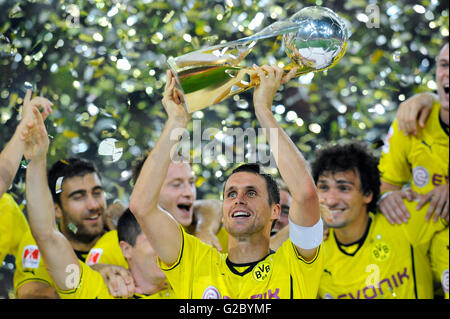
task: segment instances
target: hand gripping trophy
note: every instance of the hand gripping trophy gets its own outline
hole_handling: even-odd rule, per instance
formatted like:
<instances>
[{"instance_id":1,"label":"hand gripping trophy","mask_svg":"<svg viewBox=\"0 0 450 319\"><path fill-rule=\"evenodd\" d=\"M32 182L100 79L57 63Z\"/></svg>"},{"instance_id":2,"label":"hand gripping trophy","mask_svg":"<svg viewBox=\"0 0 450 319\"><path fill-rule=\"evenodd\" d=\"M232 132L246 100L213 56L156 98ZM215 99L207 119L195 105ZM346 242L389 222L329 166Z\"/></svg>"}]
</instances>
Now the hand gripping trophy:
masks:
<instances>
[{"instance_id":1,"label":"hand gripping trophy","mask_svg":"<svg viewBox=\"0 0 450 319\"><path fill-rule=\"evenodd\" d=\"M340 60L345 53L348 42L348 31L343 21L334 12L327 8L314 6L302 9L288 19L274 23L252 36L199 50L174 58L168 58L168 64L175 73L186 103L187 110L191 113L220 102L234 95L245 91L259 84L259 78L253 68L239 65L256 45L257 41L272 37L282 36L285 50L291 61L285 68L286 72L296 66L298 69L297 76L312 72L322 71L332 67Z\"/></svg>"}]
</instances>

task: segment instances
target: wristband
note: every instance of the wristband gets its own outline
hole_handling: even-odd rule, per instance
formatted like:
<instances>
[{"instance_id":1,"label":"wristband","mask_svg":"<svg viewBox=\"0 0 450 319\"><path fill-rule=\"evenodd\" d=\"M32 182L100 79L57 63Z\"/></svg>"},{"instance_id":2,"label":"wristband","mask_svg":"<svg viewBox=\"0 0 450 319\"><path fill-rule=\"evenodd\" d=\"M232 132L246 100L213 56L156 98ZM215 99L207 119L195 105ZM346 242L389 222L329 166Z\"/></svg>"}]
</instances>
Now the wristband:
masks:
<instances>
[{"instance_id":1,"label":"wristband","mask_svg":"<svg viewBox=\"0 0 450 319\"><path fill-rule=\"evenodd\" d=\"M293 243L298 247L304 249L312 249L318 247L322 243L323 239L323 222L320 217L319 220L314 226L310 227L306 227L298 225L291 221L289 217L289 237L292 243Z\"/></svg>"},{"instance_id":2,"label":"wristband","mask_svg":"<svg viewBox=\"0 0 450 319\"><path fill-rule=\"evenodd\" d=\"M389 191L383 194L382 195L378 200L376 204L376 206L379 206L383 200L393 192L394 191Z\"/></svg>"}]
</instances>

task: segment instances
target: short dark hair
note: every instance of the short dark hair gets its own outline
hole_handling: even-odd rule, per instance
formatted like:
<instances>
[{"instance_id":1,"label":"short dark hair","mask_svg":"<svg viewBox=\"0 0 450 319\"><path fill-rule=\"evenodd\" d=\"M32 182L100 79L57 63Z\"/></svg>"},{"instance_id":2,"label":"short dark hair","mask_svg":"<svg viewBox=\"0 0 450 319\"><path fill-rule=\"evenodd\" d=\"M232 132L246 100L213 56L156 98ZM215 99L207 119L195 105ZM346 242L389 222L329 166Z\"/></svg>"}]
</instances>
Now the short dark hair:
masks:
<instances>
[{"instance_id":1,"label":"short dark hair","mask_svg":"<svg viewBox=\"0 0 450 319\"><path fill-rule=\"evenodd\" d=\"M269 205L276 204L280 204L280 193L278 185L274 178L270 174L262 173L261 170L260 165L256 164L242 164L233 170L229 177L228 175L227 181L233 174L240 172L248 172L253 173L262 177L263 177L266 183L267 191L269 196L268 197ZM224 186L224 188L226 184L226 180Z\"/></svg>"},{"instance_id":2,"label":"short dark hair","mask_svg":"<svg viewBox=\"0 0 450 319\"><path fill-rule=\"evenodd\" d=\"M378 159L368 149L366 145L358 141L354 141L341 145L331 145L323 148L318 151L315 159L312 165L312 172L314 180L316 183L321 175L325 172L336 173L352 170L360 174L361 192L365 195L372 193L373 197L371 202L367 206L367 210L374 213L376 212L376 205L380 191L380 174L378 168Z\"/></svg>"},{"instance_id":3,"label":"short dark hair","mask_svg":"<svg viewBox=\"0 0 450 319\"><path fill-rule=\"evenodd\" d=\"M61 205L60 197L60 193L61 192L57 191L57 182L60 177L64 178L62 182L63 183L65 179L70 178L77 176L84 176L91 173L96 173L101 180L101 177L97 168L94 163L82 158L74 157L73 158L65 159L60 160L53 164L48 173L48 183L52 196L54 202ZM58 188L62 186L61 183Z\"/></svg>"},{"instance_id":4,"label":"short dark hair","mask_svg":"<svg viewBox=\"0 0 450 319\"><path fill-rule=\"evenodd\" d=\"M121 216L118 221L117 229L118 237L119 242L123 241L133 246L135 245L137 237L141 234L142 230L140 226L132 212L128 208Z\"/></svg>"}]
</instances>

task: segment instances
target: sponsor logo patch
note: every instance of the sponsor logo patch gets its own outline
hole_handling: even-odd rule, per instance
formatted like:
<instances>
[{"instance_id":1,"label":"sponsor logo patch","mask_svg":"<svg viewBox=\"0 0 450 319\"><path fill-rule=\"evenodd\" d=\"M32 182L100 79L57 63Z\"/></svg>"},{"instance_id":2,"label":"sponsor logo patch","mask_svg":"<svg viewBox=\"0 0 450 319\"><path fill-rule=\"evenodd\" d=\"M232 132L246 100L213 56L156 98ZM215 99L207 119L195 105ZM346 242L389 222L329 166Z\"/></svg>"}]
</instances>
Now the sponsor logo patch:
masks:
<instances>
[{"instance_id":1,"label":"sponsor logo patch","mask_svg":"<svg viewBox=\"0 0 450 319\"><path fill-rule=\"evenodd\" d=\"M22 265L24 269L28 268L32 268L36 269L39 267L40 257L40 253L38 247L35 245L29 245L24 247L22 261Z\"/></svg>"},{"instance_id":2,"label":"sponsor logo patch","mask_svg":"<svg viewBox=\"0 0 450 319\"><path fill-rule=\"evenodd\" d=\"M427 185L429 181L430 177L430 175L426 168L425 168L421 166L418 166L413 169L413 179L414 183L417 187L421 188Z\"/></svg>"},{"instance_id":3,"label":"sponsor logo patch","mask_svg":"<svg viewBox=\"0 0 450 319\"><path fill-rule=\"evenodd\" d=\"M449 293L449 271L447 268L443 273L441 280L441 282L443 289L445 293Z\"/></svg>"},{"instance_id":4,"label":"sponsor logo patch","mask_svg":"<svg viewBox=\"0 0 450 319\"><path fill-rule=\"evenodd\" d=\"M87 259L86 262L87 265L90 266L98 263L103 252L103 249L99 248L95 248L90 251Z\"/></svg>"},{"instance_id":5,"label":"sponsor logo patch","mask_svg":"<svg viewBox=\"0 0 450 319\"><path fill-rule=\"evenodd\" d=\"M202 299L221 299L221 297L220 293L216 287L212 286L208 286L204 291L203 296L202 294Z\"/></svg>"}]
</instances>

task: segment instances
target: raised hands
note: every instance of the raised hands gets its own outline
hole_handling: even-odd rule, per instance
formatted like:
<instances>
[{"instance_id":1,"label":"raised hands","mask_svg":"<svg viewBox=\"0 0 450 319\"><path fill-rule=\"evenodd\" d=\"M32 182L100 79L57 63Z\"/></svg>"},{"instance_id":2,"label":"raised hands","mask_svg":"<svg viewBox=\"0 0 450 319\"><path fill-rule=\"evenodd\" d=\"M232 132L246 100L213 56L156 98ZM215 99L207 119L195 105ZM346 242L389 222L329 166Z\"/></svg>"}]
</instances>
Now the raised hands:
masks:
<instances>
[{"instance_id":1,"label":"raised hands","mask_svg":"<svg viewBox=\"0 0 450 319\"><path fill-rule=\"evenodd\" d=\"M28 89L24 98L24 102L22 108L22 124L34 117L32 109L34 107L42 111L42 117L44 121L52 111L53 103L47 99L42 97L36 97L31 100L32 91Z\"/></svg>"},{"instance_id":2,"label":"raised hands","mask_svg":"<svg viewBox=\"0 0 450 319\"><path fill-rule=\"evenodd\" d=\"M9 187L13 181L19 167L20 161L22 160L24 149L25 147L21 138L22 131L27 130L26 126L34 120L34 115L33 108L40 109L42 110L42 116L44 120L52 111L52 103L46 99L41 97L37 97L31 100L31 90L27 90L22 109L22 119L13 136L4 149L0 152L0 198Z\"/></svg>"},{"instance_id":3,"label":"raised hands","mask_svg":"<svg viewBox=\"0 0 450 319\"><path fill-rule=\"evenodd\" d=\"M28 115L25 123L25 127L21 130L21 134L20 138L24 143L24 155L27 160L32 160L40 158L45 158L48 150L49 145L49 141L47 131L44 124L43 116L35 106L31 106L31 110L33 117Z\"/></svg>"},{"instance_id":4,"label":"raised hands","mask_svg":"<svg viewBox=\"0 0 450 319\"><path fill-rule=\"evenodd\" d=\"M291 69L289 73L286 74L283 69L276 66L269 66L265 65L261 67L254 65L253 67L257 73L260 79L260 85L256 86L253 97L255 108L264 107L269 108L272 106L272 102L275 95L280 86L290 81L296 74L297 68Z\"/></svg>"},{"instance_id":5,"label":"raised hands","mask_svg":"<svg viewBox=\"0 0 450 319\"><path fill-rule=\"evenodd\" d=\"M162 103L167 113L170 120L174 120L181 121L186 124L188 123L192 115L187 112L184 101L183 96L180 90L176 88L176 78L170 70L167 70L166 73L167 78L164 92L164 96L162 100Z\"/></svg>"}]
</instances>

